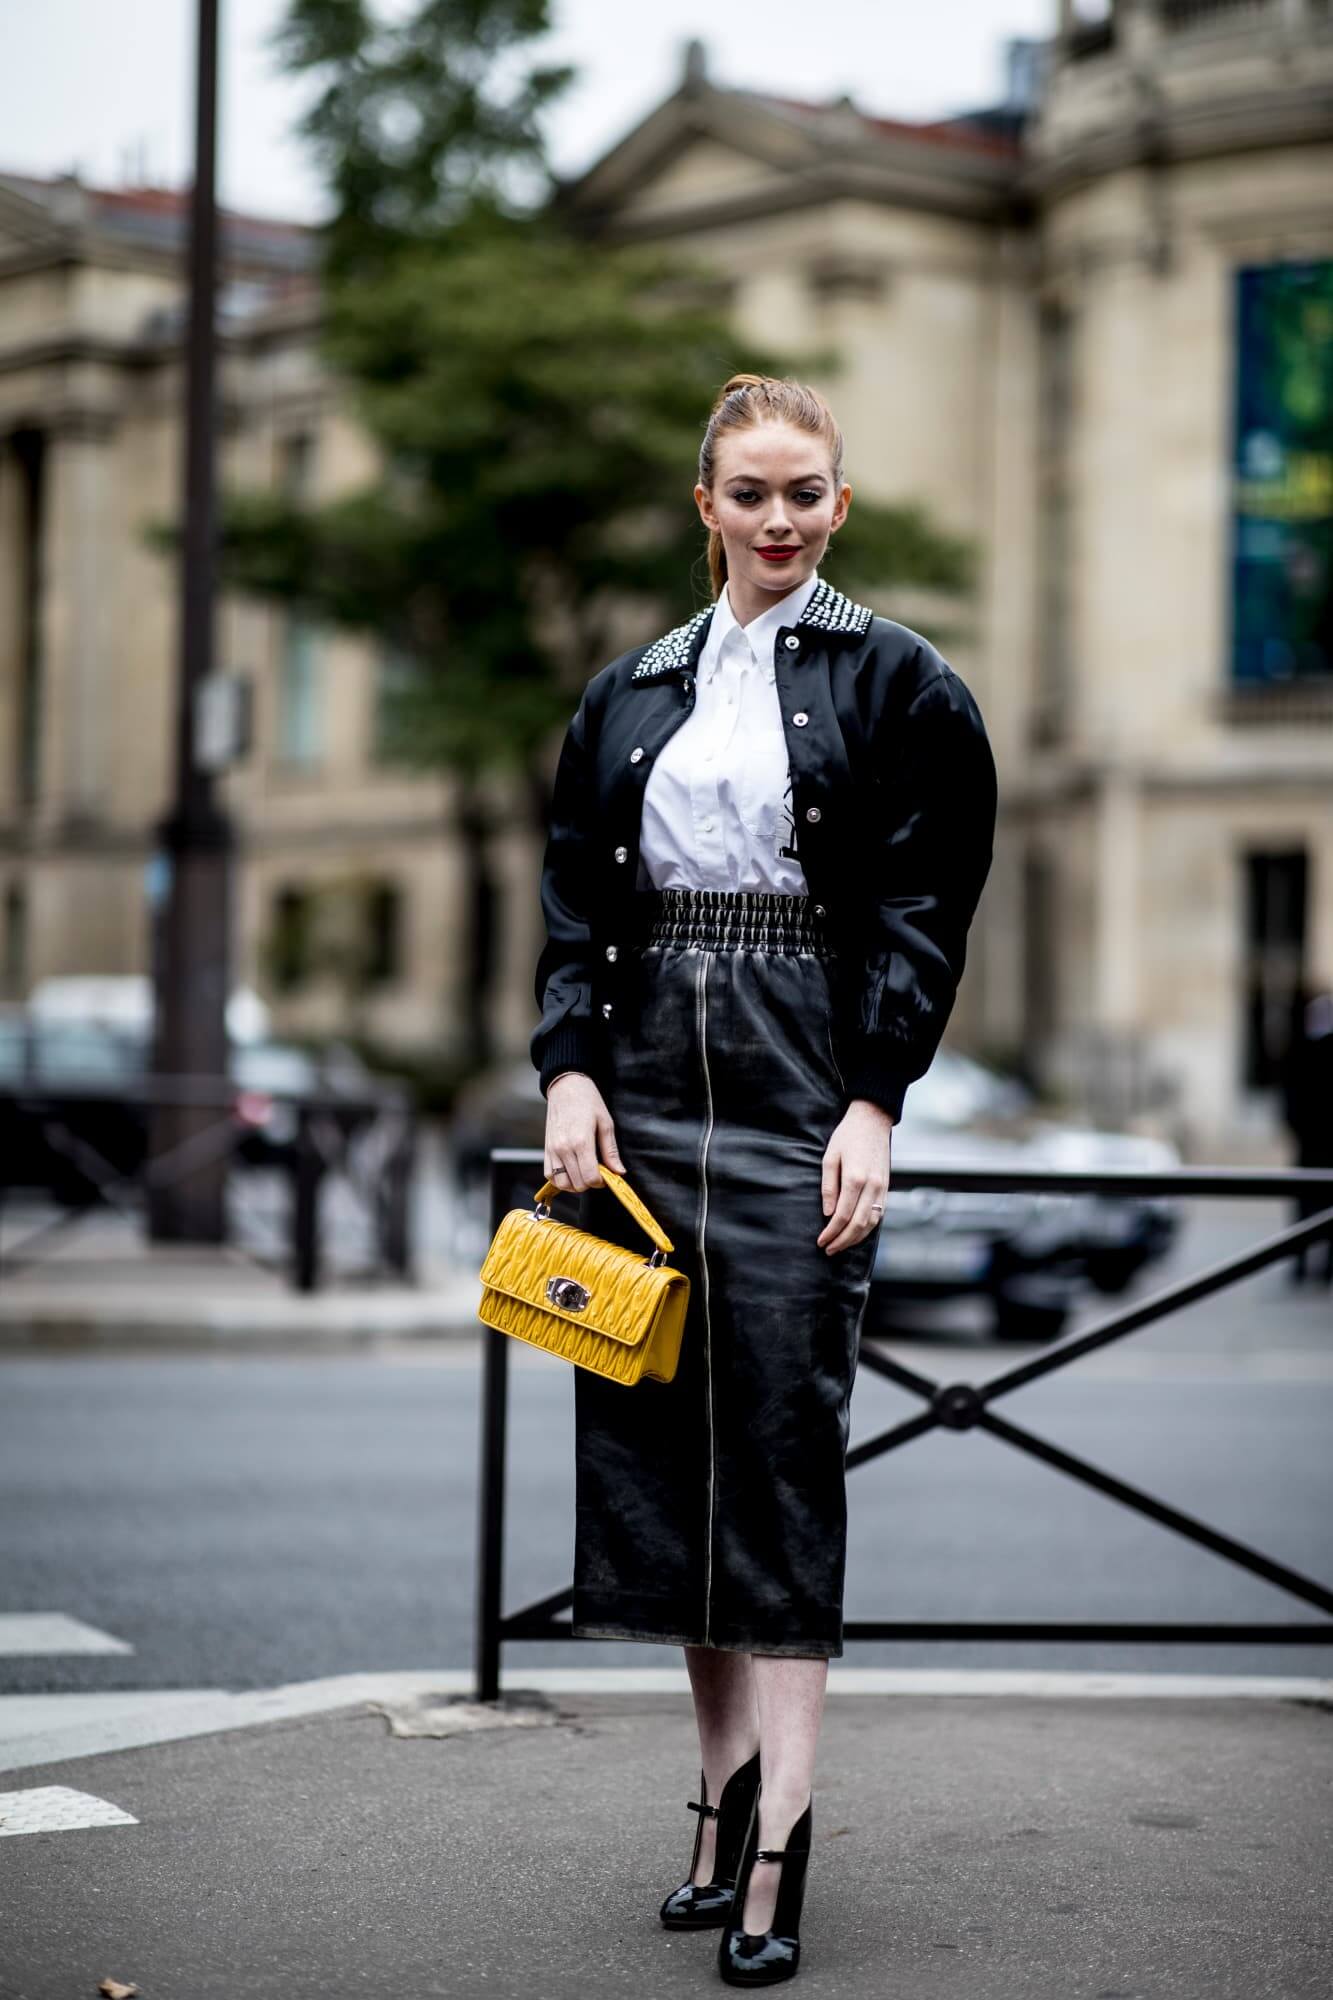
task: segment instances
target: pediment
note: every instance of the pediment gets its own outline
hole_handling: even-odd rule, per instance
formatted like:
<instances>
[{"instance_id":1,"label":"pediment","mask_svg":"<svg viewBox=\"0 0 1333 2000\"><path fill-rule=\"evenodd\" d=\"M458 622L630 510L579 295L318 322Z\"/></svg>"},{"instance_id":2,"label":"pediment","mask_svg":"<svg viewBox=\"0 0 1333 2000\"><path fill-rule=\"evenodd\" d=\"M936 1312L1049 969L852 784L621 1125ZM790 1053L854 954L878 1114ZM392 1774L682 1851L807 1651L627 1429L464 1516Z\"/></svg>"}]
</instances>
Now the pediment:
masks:
<instances>
[{"instance_id":1,"label":"pediment","mask_svg":"<svg viewBox=\"0 0 1333 2000\"><path fill-rule=\"evenodd\" d=\"M727 200L748 197L781 185L785 176L768 161L758 159L709 137L698 137L630 192L618 204L621 217L639 219L684 208L700 207Z\"/></svg>"}]
</instances>

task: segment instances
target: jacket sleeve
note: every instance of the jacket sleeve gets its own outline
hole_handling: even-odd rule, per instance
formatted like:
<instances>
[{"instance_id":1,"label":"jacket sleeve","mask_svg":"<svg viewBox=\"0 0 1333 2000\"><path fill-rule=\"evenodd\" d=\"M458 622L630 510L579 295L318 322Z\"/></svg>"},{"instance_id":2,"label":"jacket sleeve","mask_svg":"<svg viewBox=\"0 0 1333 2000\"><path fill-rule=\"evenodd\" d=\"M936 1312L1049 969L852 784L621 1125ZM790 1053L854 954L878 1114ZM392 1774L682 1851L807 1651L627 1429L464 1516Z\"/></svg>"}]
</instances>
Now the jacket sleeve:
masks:
<instances>
[{"instance_id":1,"label":"jacket sleeve","mask_svg":"<svg viewBox=\"0 0 1333 2000\"><path fill-rule=\"evenodd\" d=\"M539 895L547 933L536 968L535 993L541 1018L530 1039L530 1055L538 1071L542 1094L560 1071L576 1069L597 1077L600 1042L592 1009L592 849L588 815L593 802L593 783L588 736L588 703L586 690L566 733L557 765Z\"/></svg>"},{"instance_id":2,"label":"jacket sleeve","mask_svg":"<svg viewBox=\"0 0 1333 2000\"><path fill-rule=\"evenodd\" d=\"M900 1122L907 1087L929 1069L953 1007L966 959L968 931L991 865L997 808L997 770L980 710L962 677L946 666L921 689L892 729L893 746L875 791L875 820L869 849L875 873L869 912L870 941L861 970L859 1008L852 1011L846 1082L849 1096L876 1101Z\"/></svg>"}]
</instances>

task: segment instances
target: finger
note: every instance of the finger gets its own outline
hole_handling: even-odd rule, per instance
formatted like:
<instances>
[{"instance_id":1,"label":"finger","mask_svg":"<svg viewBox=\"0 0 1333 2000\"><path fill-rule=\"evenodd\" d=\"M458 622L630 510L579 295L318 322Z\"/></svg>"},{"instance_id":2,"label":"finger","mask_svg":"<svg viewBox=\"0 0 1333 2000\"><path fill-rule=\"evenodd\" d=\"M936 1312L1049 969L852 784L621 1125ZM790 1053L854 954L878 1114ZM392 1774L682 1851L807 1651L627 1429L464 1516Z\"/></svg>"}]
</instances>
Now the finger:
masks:
<instances>
[{"instance_id":1,"label":"finger","mask_svg":"<svg viewBox=\"0 0 1333 2000\"><path fill-rule=\"evenodd\" d=\"M829 1218L833 1213L839 1196L841 1176L841 1162L840 1149L831 1141L824 1154L821 1177L821 1202L824 1215Z\"/></svg>"},{"instance_id":2,"label":"finger","mask_svg":"<svg viewBox=\"0 0 1333 2000\"><path fill-rule=\"evenodd\" d=\"M828 1247L834 1254L851 1247L863 1240L877 1229L881 1218L874 1208L874 1203L880 1199L874 1181L868 1181L847 1226Z\"/></svg>"},{"instance_id":3,"label":"finger","mask_svg":"<svg viewBox=\"0 0 1333 2000\"><path fill-rule=\"evenodd\" d=\"M834 1246L845 1247L845 1235L855 1216L855 1205L842 1199L817 1240L818 1246L826 1250Z\"/></svg>"},{"instance_id":4,"label":"finger","mask_svg":"<svg viewBox=\"0 0 1333 2000\"><path fill-rule=\"evenodd\" d=\"M615 1136L614 1123L608 1114L598 1118L597 1129L600 1157L614 1171L623 1173L624 1167L618 1149Z\"/></svg>"},{"instance_id":5,"label":"finger","mask_svg":"<svg viewBox=\"0 0 1333 2000\"><path fill-rule=\"evenodd\" d=\"M595 1140L591 1134L580 1143L576 1153L575 1163L577 1168L580 1189L585 1190L602 1185L597 1163Z\"/></svg>"}]
</instances>

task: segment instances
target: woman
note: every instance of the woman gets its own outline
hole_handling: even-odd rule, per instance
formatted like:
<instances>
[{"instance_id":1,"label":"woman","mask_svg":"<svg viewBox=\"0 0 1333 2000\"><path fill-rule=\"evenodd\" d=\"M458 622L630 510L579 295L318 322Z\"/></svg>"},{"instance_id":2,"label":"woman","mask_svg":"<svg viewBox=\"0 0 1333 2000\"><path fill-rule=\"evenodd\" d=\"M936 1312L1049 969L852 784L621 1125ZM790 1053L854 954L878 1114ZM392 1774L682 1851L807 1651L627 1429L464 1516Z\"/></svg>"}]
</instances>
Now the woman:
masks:
<instances>
[{"instance_id":1,"label":"woman","mask_svg":"<svg viewBox=\"0 0 1333 2000\"><path fill-rule=\"evenodd\" d=\"M923 637L838 593L817 570L850 505L840 430L819 394L790 380L740 374L725 384L707 423L695 489L716 600L685 624L609 663L586 687L558 760L541 894L548 935L535 980L541 1016L531 1047L547 1102L544 1171L560 1188L581 1192L581 1226L638 1247L638 1227L600 1187L599 1161L626 1175L676 1243L671 1261L692 1279L689 1313L676 1378L625 1387L576 1369L576 1521L573 1632L683 1645L703 1764L691 1876L660 1907L668 1927L722 1926L718 1965L727 1982L755 1986L793 1975L812 1822L812 1778L829 1658L841 1655L846 1530L845 1455L858 1342L890 1172L890 1136L909 1085L929 1067L955 999L968 932L991 861L997 777L982 718L966 685Z\"/></svg>"}]
</instances>

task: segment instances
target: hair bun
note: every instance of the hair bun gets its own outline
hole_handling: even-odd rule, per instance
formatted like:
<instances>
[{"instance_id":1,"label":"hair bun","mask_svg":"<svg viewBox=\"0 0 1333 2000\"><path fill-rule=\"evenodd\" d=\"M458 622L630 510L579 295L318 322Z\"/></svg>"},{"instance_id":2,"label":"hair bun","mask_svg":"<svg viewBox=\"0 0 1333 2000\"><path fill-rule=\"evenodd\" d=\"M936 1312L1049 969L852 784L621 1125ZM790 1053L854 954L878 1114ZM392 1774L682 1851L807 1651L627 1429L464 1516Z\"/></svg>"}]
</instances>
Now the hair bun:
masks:
<instances>
[{"instance_id":1,"label":"hair bun","mask_svg":"<svg viewBox=\"0 0 1333 2000\"><path fill-rule=\"evenodd\" d=\"M764 387L776 378L750 373L741 372L731 376L718 393L713 408L714 415L730 395L740 390Z\"/></svg>"}]
</instances>

